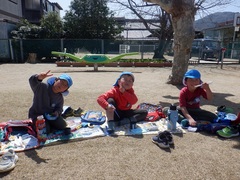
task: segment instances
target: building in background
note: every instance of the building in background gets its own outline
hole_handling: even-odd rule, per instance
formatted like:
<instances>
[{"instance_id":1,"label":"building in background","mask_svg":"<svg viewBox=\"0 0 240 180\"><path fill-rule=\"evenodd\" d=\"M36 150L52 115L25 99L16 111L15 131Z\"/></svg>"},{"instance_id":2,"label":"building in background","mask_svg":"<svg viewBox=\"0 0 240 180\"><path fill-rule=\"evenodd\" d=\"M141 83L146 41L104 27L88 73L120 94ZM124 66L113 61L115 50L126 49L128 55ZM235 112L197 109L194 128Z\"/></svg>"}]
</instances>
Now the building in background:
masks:
<instances>
[{"instance_id":1,"label":"building in background","mask_svg":"<svg viewBox=\"0 0 240 180\"><path fill-rule=\"evenodd\" d=\"M202 24L204 23L206 27L203 27L203 25L196 27L201 27L202 29L201 30L204 35L204 38L209 39L214 39L221 42L221 46L227 48L226 55L231 58L237 58L237 60L240 56L240 13L228 12L219 12L208 16L200 20L199 23Z\"/></svg>"},{"instance_id":2,"label":"building in background","mask_svg":"<svg viewBox=\"0 0 240 180\"><path fill-rule=\"evenodd\" d=\"M118 23L123 26L124 29L122 33L121 34L121 38L122 36L125 40L134 39L153 39L157 40L157 38L156 37L152 37L151 34L146 28L143 23L140 19L127 19L124 17L117 17L115 18ZM147 19L146 22L148 23L152 23L159 24L159 20L155 19ZM158 29L159 27L154 26L150 24L149 25L151 29Z\"/></svg>"},{"instance_id":3,"label":"building in background","mask_svg":"<svg viewBox=\"0 0 240 180\"><path fill-rule=\"evenodd\" d=\"M52 3L47 0L3 0L1 1L0 12L0 59L11 59L13 53L10 47L11 41L9 37L10 32L15 29L18 22L22 19L27 19L30 23L39 25L40 23L40 19L46 14L53 11L58 12L58 13L60 17L60 10L62 10L62 7L57 3Z\"/></svg>"},{"instance_id":4,"label":"building in background","mask_svg":"<svg viewBox=\"0 0 240 180\"><path fill-rule=\"evenodd\" d=\"M57 3L52 3L47 0L5 0L1 2L0 11L0 39L8 39L8 36L9 32L15 28L17 23L22 19L26 19L31 23L35 24L39 24L42 17L49 12L58 12L58 13L60 17L60 10L62 10L62 7Z\"/></svg>"}]
</instances>

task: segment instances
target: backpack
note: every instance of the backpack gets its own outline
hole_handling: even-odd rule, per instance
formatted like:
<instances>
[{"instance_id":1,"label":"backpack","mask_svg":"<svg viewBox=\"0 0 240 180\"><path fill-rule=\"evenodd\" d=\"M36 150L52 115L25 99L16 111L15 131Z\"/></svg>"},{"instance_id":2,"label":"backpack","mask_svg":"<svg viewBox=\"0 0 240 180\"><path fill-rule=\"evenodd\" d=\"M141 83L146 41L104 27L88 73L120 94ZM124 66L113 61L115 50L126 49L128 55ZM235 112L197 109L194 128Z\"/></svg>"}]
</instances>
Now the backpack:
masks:
<instances>
[{"instance_id":1,"label":"backpack","mask_svg":"<svg viewBox=\"0 0 240 180\"><path fill-rule=\"evenodd\" d=\"M4 133L4 141L8 141L11 134L12 135L19 135L28 134L33 136L36 137L36 134L32 127L32 120L30 119L26 119L28 120L8 120L10 121L0 123L0 127L3 129Z\"/></svg>"},{"instance_id":2,"label":"backpack","mask_svg":"<svg viewBox=\"0 0 240 180\"><path fill-rule=\"evenodd\" d=\"M151 122L156 121L162 118L165 118L165 116L162 111L162 106L160 105L156 105L148 103L141 103L136 107L139 109L143 109L148 111L148 113L145 119L145 121L149 121Z\"/></svg>"},{"instance_id":3,"label":"backpack","mask_svg":"<svg viewBox=\"0 0 240 180\"><path fill-rule=\"evenodd\" d=\"M81 117L81 122L90 123L93 125L103 125L101 124L105 123L106 119L106 115L103 112L99 111L89 110L85 112L84 113Z\"/></svg>"}]
</instances>

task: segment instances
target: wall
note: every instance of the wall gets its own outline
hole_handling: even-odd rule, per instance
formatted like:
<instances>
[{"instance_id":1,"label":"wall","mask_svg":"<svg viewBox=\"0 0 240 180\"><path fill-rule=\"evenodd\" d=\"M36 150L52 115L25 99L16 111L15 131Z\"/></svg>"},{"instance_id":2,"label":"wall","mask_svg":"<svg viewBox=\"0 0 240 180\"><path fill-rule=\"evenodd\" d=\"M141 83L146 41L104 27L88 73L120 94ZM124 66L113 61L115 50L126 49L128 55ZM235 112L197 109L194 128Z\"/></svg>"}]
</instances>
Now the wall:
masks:
<instances>
[{"instance_id":1,"label":"wall","mask_svg":"<svg viewBox=\"0 0 240 180\"><path fill-rule=\"evenodd\" d=\"M4 19L8 21L14 22L18 22L18 19L22 17L22 7L21 0L3 0L6 2L2 3L1 2L0 11L0 19L2 20Z\"/></svg>"}]
</instances>

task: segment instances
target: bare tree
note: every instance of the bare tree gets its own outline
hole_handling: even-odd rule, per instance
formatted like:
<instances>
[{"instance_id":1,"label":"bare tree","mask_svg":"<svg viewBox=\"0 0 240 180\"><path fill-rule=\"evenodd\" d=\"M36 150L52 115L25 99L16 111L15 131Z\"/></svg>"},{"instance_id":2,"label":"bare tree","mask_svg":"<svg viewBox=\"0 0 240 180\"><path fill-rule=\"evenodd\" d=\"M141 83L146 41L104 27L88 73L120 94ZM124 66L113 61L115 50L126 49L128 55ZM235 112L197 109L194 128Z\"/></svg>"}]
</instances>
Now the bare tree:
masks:
<instances>
[{"instance_id":1,"label":"bare tree","mask_svg":"<svg viewBox=\"0 0 240 180\"><path fill-rule=\"evenodd\" d=\"M163 55L172 38L173 38L173 31L170 14L168 13L164 10L158 5L154 4L148 4L141 1L137 2L135 1L137 0L113 0L109 2L120 4L122 8L123 7L131 11L137 18L141 20L146 29L150 32L152 37L156 37L159 41L158 46L155 50L153 58L156 59L165 59Z\"/></svg>"},{"instance_id":2,"label":"bare tree","mask_svg":"<svg viewBox=\"0 0 240 180\"><path fill-rule=\"evenodd\" d=\"M169 77L168 82L175 85L182 83L182 79L184 75L188 68L188 62L190 57L191 45L195 35L194 30L194 26L193 26L195 18L196 11L204 7L207 9L214 7L218 5L224 5L228 4L232 2L232 0L143 0L143 1L157 4L163 8L167 13L171 14L174 33L174 57L173 64L172 73Z\"/></svg>"}]
</instances>

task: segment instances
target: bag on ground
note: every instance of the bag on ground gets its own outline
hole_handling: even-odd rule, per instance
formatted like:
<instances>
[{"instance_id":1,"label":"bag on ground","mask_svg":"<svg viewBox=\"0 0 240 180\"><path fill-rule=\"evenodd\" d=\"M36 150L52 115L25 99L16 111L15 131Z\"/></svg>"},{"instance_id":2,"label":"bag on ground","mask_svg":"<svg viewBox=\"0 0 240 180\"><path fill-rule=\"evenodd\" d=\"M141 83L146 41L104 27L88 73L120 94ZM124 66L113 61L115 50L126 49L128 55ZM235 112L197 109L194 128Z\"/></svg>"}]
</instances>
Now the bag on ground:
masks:
<instances>
[{"instance_id":1,"label":"bag on ground","mask_svg":"<svg viewBox=\"0 0 240 180\"><path fill-rule=\"evenodd\" d=\"M36 134L32 127L32 120L30 119L26 119L28 120L11 120L7 122L0 123L0 127L3 129L4 133L4 141L7 141L11 135L17 135L22 136L20 135L28 134L36 137Z\"/></svg>"},{"instance_id":2,"label":"bag on ground","mask_svg":"<svg viewBox=\"0 0 240 180\"><path fill-rule=\"evenodd\" d=\"M149 121L151 122L156 121L160 119L165 117L165 116L162 111L162 106L160 105L156 105L148 103L141 103L136 107L139 109L143 109L148 111L148 113L146 117L145 121Z\"/></svg>"},{"instance_id":3,"label":"bag on ground","mask_svg":"<svg viewBox=\"0 0 240 180\"><path fill-rule=\"evenodd\" d=\"M99 111L89 110L85 112L81 117L81 121L83 122L90 123L94 125L102 125L106 120L106 116L103 112Z\"/></svg>"}]
</instances>

